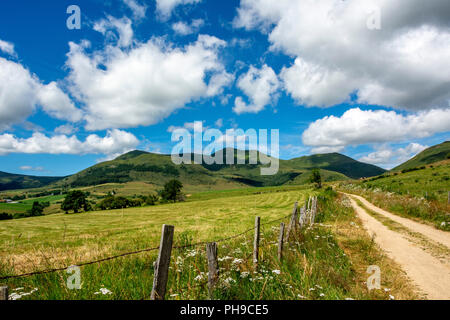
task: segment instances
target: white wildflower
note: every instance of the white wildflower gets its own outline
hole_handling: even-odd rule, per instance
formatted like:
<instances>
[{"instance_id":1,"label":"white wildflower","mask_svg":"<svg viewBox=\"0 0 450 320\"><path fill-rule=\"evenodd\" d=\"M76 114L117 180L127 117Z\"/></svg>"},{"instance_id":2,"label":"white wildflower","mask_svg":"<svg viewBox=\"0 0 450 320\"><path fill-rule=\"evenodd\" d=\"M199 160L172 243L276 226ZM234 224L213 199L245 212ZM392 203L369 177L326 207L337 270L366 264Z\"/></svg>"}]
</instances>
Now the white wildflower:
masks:
<instances>
[{"instance_id":1,"label":"white wildflower","mask_svg":"<svg viewBox=\"0 0 450 320\"><path fill-rule=\"evenodd\" d=\"M202 272L193 279L196 281L200 281L204 279L205 277L205 273Z\"/></svg>"},{"instance_id":2,"label":"white wildflower","mask_svg":"<svg viewBox=\"0 0 450 320\"><path fill-rule=\"evenodd\" d=\"M220 258L218 258L219 263L220 262L227 260L230 260L234 258L227 256L224 257Z\"/></svg>"},{"instance_id":3,"label":"white wildflower","mask_svg":"<svg viewBox=\"0 0 450 320\"><path fill-rule=\"evenodd\" d=\"M272 270L272 273L279 275L281 274L281 271L279 270Z\"/></svg>"},{"instance_id":4,"label":"white wildflower","mask_svg":"<svg viewBox=\"0 0 450 320\"><path fill-rule=\"evenodd\" d=\"M112 293L111 291L103 286L99 289L100 291L93 293L96 295L100 294L107 295L111 295Z\"/></svg>"},{"instance_id":5,"label":"white wildflower","mask_svg":"<svg viewBox=\"0 0 450 320\"><path fill-rule=\"evenodd\" d=\"M181 256L178 256L175 262L177 266L182 266L184 260L183 259Z\"/></svg>"},{"instance_id":6,"label":"white wildflower","mask_svg":"<svg viewBox=\"0 0 450 320\"><path fill-rule=\"evenodd\" d=\"M17 300L23 297L21 296L23 295L15 293L11 293L9 296L9 300Z\"/></svg>"},{"instance_id":7,"label":"white wildflower","mask_svg":"<svg viewBox=\"0 0 450 320\"><path fill-rule=\"evenodd\" d=\"M37 291L38 291L38 288L34 288L29 292L14 292L9 295L8 299L11 300L18 300L22 298L23 297L28 296L32 294ZM22 287L12 290L15 291L19 291L25 289Z\"/></svg>"},{"instance_id":8,"label":"white wildflower","mask_svg":"<svg viewBox=\"0 0 450 320\"><path fill-rule=\"evenodd\" d=\"M186 257L194 257L199 253L195 250L189 250L186 255Z\"/></svg>"},{"instance_id":9,"label":"white wildflower","mask_svg":"<svg viewBox=\"0 0 450 320\"><path fill-rule=\"evenodd\" d=\"M223 281L228 285L229 285L233 283L237 283L235 282L237 281L232 278L231 277L227 278Z\"/></svg>"}]
</instances>

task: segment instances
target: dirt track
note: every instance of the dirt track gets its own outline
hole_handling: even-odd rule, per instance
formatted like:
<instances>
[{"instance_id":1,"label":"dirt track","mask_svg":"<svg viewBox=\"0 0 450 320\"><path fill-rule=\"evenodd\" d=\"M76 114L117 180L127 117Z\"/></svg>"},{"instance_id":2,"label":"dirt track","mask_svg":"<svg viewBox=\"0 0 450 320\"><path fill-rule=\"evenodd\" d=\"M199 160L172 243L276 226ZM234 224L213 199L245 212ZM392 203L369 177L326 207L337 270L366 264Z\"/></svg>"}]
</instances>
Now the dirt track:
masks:
<instances>
[{"instance_id":1,"label":"dirt track","mask_svg":"<svg viewBox=\"0 0 450 320\"><path fill-rule=\"evenodd\" d=\"M441 244L450 249L450 233L438 230L426 225L415 222L411 220L394 215L375 206L363 198L355 195L348 195L352 205L370 235L375 235L375 242L394 260L399 263L408 276L427 297L429 299L443 299L450 300L450 266L448 262L444 263L407 239L405 235L391 230L369 214L361 207L356 204L355 198L361 201L367 208L392 220L402 225L411 231L419 233L425 237Z\"/></svg>"}]
</instances>

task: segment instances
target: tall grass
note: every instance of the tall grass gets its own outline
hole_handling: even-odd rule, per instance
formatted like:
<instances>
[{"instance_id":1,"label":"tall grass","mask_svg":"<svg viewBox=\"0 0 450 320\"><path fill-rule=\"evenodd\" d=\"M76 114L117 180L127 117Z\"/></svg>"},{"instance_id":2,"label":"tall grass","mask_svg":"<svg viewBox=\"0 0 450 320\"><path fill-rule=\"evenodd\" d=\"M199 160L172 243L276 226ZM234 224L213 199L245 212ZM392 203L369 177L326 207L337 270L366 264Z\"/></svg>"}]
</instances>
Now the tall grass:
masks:
<instances>
[{"instance_id":1,"label":"tall grass","mask_svg":"<svg viewBox=\"0 0 450 320\"><path fill-rule=\"evenodd\" d=\"M390 296L384 292L369 292L362 283L361 273L356 270L354 262L346 252L347 248L331 226L337 223L348 223L354 219L353 211L342 204L333 191L327 190L320 195L316 225L295 232L290 242L285 245L283 260L279 261L277 255L277 242L279 231L279 222L261 226L261 243L259 268L255 269L252 262L252 232L235 239L218 243L218 252L219 256L220 278L214 294L214 299L239 299L248 300L271 299L386 299ZM78 290L69 290L66 285L68 275L64 271L3 281L11 288L12 292L25 293L33 292L20 298L27 299L149 299L152 286L154 269L153 264L158 252L154 251L82 267L81 272L82 288ZM205 247L201 245L182 249L174 249L172 253L166 299L207 299L207 262L205 254ZM215 207L214 211L239 209L241 217L246 217L249 213L235 204L243 200L247 207L256 199L259 212L275 211L278 218L290 213L294 198L301 194L288 191L277 193L276 202L272 194L250 195L234 198L227 202L229 207ZM176 228L175 246L184 246L191 245L200 240L205 240L195 228ZM222 221L223 217L219 214L216 219L212 217L207 221L197 220L189 221L188 226L194 223L215 224L217 228L204 232L210 241L211 231L215 231L215 238L221 238L229 227ZM365 263L378 262L377 250L370 243L370 239L358 238L358 246L369 258L361 260ZM42 262L39 267L55 267L50 243L41 246ZM2 259L0 276L18 272L12 260ZM231 232L251 228L256 208L250 214L250 221L245 218L237 221L241 228L232 227ZM134 247L126 237L122 238L113 233L104 237L109 241L122 243L122 247ZM56 260L61 264L73 264L71 251L78 247L73 244L66 247L65 258ZM178 204L181 208L199 211L202 206L200 200L195 207L191 204ZM303 197L297 198L301 204L306 200L304 192ZM267 214L262 223L270 220ZM57 249L58 254L62 255L63 251ZM209 230L203 227L199 230ZM125 235L131 234L126 230Z\"/></svg>"},{"instance_id":2,"label":"tall grass","mask_svg":"<svg viewBox=\"0 0 450 320\"><path fill-rule=\"evenodd\" d=\"M436 200L431 193L428 197L420 197L383 191L377 188L373 189L367 189L360 185L354 184L341 184L340 189L345 192L357 194L364 197L377 206L386 210L404 217L411 218L431 223L437 228L446 231L450 231L450 205L445 204Z\"/></svg>"},{"instance_id":3,"label":"tall grass","mask_svg":"<svg viewBox=\"0 0 450 320\"><path fill-rule=\"evenodd\" d=\"M450 231L450 204L448 204L448 193L450 190L450 161L443 161L417 170L402 172L396 172L361 181L357 181L350 183L340 183L340 188L345 191L363 196L376 205L399 215L432 223L438 228L443 230Z\"/></svg>"}]
</instances>

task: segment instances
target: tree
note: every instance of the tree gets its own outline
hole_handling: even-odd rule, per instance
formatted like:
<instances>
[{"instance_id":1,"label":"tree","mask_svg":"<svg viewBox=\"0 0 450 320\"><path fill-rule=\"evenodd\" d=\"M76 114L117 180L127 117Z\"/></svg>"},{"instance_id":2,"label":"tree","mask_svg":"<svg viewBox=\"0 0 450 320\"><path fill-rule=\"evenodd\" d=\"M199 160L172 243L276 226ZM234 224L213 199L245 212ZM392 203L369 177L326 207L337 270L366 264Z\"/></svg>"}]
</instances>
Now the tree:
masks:
<instances>
[{"instance_id":1,"label":"tree","mask_svg":"<svg viewBox=\"0 0 450 320\"><path fill-rule=\"evenodd\" d=\"M13 216L10 214L3 212L4 213L0 213L0 220L8 220L13 219Z\"/></svg>"},{"instance_id":2,"label":"tree","mask_svg":"<svg viewBox=\"0 0 450 320\"><path fill-rule=\"evenodd\" d=\"M315 183L317 188L319 189L322 188L322 180L320 172L320 170L316 168L312 170L310 179L311 183Z\"/></svg>"},{"instance_id":3,"label":"tree","mask_svg":"<svg viewBox=\"0 0 450 320\"><path fill-rule=\"evenodd\" d=\"M75 214L76 213L78 213L82 208L84 211L88 211L92 209L89 203L86 198L86 194L84 192L77 190L74 191L68 192L61 206L61 209L68 213L68 211L73 210Z\"/></svg>"},{"instance_id":4,"label":"tree","mask_svg":"<svg viewBox=\"0 0 450 320\"><path fill-rule=\"evenodd\" d=\"M108 210L125 208L132 207L141 207L144 201L142 198L128 199L122 196L117 196L117 197L110 194L104 198L100 203L98 203L96 207L101 210Z\"/></svg>"},{"instance_id":5,"label":"tree","mask_svg":"<svg viewBox=\"0 0 450 320\"><path fill-rule=\"evenodd\" d=\"M181 201L183 198L181 191L183 187L182 183L179 181L175 179L168 181L164 186L164 189L159 192L161 197L164 201L173 201L174 203L177 201Z\"/></svg>"},{"instance_id":6,"label":"tree","mask_svg":"<svg viewBox=\"0 0 450 320\"><path fill-rule=\"evenodd\" d=\"M126 208L130 206L130 202L127 198L120 196L116 197L115 197L112 203L111 208L112 209L117 209Z\"/></svg>"},{"instance_id":7,"label":"tree","mask_svg":"<svg viewBox=\"0 0 450 320\"><path fill-rule=\"evenodd\" d=\"M156 195L150 194L149 196L145 197L145 203L146 205L150 205L152 206L156 204L156 203L159 199L160 198Z\"/></svg>"},{"instance_id":8,"label":"tree","mask_svg":"<svg viewBox=\"0 0 450 320\"><path fill-rule=\"evenodd\" d=\"M44 206L39 203L38 201L34 201L31 209L30 216L39 216L43 215Z\"/></svg>"}]
</instances>

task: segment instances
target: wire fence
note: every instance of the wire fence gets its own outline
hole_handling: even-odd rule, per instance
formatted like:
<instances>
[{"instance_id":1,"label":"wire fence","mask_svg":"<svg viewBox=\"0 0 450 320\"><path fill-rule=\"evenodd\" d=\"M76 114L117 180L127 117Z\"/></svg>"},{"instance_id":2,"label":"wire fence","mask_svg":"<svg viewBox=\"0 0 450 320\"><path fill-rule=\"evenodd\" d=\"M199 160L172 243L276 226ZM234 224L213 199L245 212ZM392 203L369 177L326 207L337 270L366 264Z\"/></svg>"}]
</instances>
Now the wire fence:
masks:
<instances>
[{"instance_id":1,"label":"wire fence","mask_svg":"<svg viewBox=\"0 0 450 320\"><path fill-rule=\"evenodd\" d=\"M142 253L155 251L159 250L159 246L155 247L147 248L135 251L123 253L120 254L91 261L74 264L73 265L80 267L104 262L128 256ZM255 230L253 227L238 234L216 240L208 241L204 241L186 245L180 246L173 246L172 249L184 249L197 247L204 246L208 243L213 242L220 243L238 238L243 236ZM26 273L21 274L17 275L9 275L0 277L0 280L5 280L26 277L37 275L45 274L67 270L71 266L66 266L64 267L56 268L45 270ZM270 221L261 225L269 225L278 222L282 221L291 216L290 214L281 218Z\"/></svg>"},{"instance_id":2,"label":"wire fence","mask_svg":"<svg viewBox=\"0 0 450 320\"><path fill-rule=\"evenodd\" d=\"M284 234L284 227L280 228L280 236L278 240L278 244L279 250L283 251L283 241L289 241L289 237L293 237L298 241L296 233L292 231L314 223L317 211L317 198L313 197L308 200L300 210L296 201L293 212L291 214L260 224L260 217L256 217L255 226L237 234L211 241L203 241L190 244L172 246L174 226L170 226L164 225L161 238L161 244L157 246L119 254L91 261L79 263L74 265L14 275L0 276L0 280L4 280L28 277L64 271L73 266L80 267L89 265L98 264L120 258L159 250L159 254L154 266L155 270L154 281L151 297L151 299L164 299L166 288L169 269L170 259L172 249L180 250L208 246L212 244L217 248L217 244L233 240L253 232L255 234L253 252L244 259L247 263L253 255L253 263L255 268L257 268L259 257L260 243L260 233L261 227L273 224L290 218L288 225L286 234ZM219 274L218 265L217 249L215 254L207 251L206 249L209 271L208 281L193 286L195 287L202 287L208 284L210 290L213 285L218 280L211 276L212 268L217 268L216 272ZM277 243L265 243L263 246ZM8 287L0 287L4 291ZM279 252L279 260L281 256ZM190 283L188 287L192 287Z\"/></svg>"}]
</instances>

